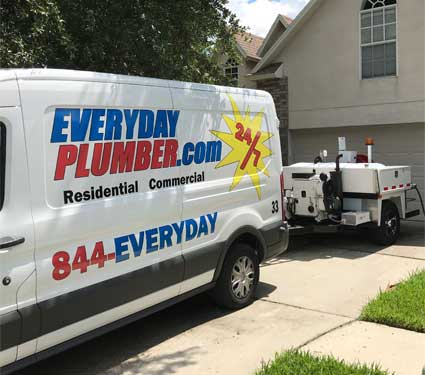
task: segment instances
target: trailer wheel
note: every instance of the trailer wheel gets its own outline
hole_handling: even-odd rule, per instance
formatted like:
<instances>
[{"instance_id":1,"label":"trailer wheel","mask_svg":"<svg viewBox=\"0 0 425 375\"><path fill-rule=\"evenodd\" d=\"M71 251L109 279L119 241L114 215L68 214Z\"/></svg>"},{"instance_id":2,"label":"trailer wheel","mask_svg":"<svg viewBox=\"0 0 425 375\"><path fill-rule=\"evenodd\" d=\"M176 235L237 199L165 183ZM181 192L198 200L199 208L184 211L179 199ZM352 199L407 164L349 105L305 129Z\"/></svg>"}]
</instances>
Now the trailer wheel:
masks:
<instances>
[{"instance_id":1,"label":"trailer wheel","mask_svg":"<svg viewBox=\"0 0 425 375\"><path fill-rule=\"evenodd\" d=\"M389 201L384 201L382 205L381 220L381 226L377 228L374 234L373 238L375 243L382 245L389 246L395 243L399 236L400 232L400 218L398 210L395 204Z\"/></svg>"},{"instance_id":2,"label":"trailer wheel","mask_svg":"<svg viewBox=\"0 0 425 375\"><path fill-rule=\"evenodd\" d=\"M259 279L259 258L255 250L250 246L244 243L238 243L230 249L224 262L222 270L215 287L212 291L212 296L216 303L223 307L231 309L239 309L245 307L253 302Z\"/></svg>"}]
</instances>

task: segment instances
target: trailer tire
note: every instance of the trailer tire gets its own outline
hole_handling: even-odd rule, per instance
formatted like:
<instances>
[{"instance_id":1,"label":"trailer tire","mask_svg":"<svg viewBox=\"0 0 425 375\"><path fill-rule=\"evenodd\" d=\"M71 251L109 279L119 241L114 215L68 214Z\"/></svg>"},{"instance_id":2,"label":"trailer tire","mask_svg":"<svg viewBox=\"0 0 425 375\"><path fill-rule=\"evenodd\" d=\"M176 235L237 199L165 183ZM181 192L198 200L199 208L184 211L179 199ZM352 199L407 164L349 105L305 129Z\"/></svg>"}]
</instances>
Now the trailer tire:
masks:
<instances>
[{"instance_id":1,"label":"trailer tire","mask_svg":"<svg viewBox=\"0 0 425 375\"><path fill-rule=\"evenodd\" d=\"M396 205L392 202L388 201L384 201L382 204L381 217L381 226L376 229L373 238L374 242L380 245L390 246L396 242L399 236L400 232L400 216Z\"/></svg>"}]
</instances>

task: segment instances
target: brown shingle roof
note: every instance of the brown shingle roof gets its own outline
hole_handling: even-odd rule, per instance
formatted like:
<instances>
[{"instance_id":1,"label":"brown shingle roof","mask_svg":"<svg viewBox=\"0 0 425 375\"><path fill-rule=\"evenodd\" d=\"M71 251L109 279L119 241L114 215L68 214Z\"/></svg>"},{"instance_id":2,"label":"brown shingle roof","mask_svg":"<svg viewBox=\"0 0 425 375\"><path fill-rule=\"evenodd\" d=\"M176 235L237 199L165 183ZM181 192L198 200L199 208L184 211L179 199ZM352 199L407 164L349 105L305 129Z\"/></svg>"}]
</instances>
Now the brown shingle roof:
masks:
<instances>
[{"instance_id":1,"label":"brown shingle roof","mask_svg":"<svg viewBox=\"0 0 425 375\"><path fill-rule=\"evenodd\" d=\"M236 34L235 37L236 41L238 44L244 51L248 57L256 59L260 59L260 58L257 54L257 52L262 43L264 39L260 37L250 33L244 33L240 34Z\"/></svg>"}]
</instances>

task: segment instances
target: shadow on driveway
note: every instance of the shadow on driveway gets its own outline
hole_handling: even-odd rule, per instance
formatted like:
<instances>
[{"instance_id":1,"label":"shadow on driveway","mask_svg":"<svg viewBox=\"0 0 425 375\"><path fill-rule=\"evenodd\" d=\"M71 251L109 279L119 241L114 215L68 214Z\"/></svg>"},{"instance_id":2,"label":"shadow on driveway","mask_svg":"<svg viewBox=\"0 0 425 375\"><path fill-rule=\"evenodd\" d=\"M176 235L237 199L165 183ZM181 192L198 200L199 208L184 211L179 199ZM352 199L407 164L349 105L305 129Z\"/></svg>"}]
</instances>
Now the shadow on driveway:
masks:
<instances>
[{"instance_id":1,"label":"shadow on driveway","mask_svg":"<svg viewBox=\"0 0 425 375\"><path fill-rule=\"evenodd\" d=\"M144 354L147 350L180 334L195 327L232 313L232 311L222 309L216 306L207 294L201 294L154 314L61 353L20 371L14 375L123 375L143 374L143 366L149 366L149 375L173 374L178 369L195 363L199 353L205 351L198 343L194 342L191 347L168 354L156 356L148 356ZM277 288L272 285L260 282L256 298L265 298Z\"/></svg>"},{"instance_id":2,"label":"shadow on driveway","mask_svg":"<svg viewBox=\"0 0 425 375\"><path fill-rule=\"evenodd\" d=\"M372 254L379 253L388 255L418 259L425 259L425 223L417 221L402 221L400 237L394 246L387 247L374 244L371 239L370 235L367 231L353 230L347 230L342 232L331 234L315 234L291 237L288 251L283 254L278 258L265 263L262 267L285 263L293 261L310 261L320 259L338 258L351 259L356 259L366 257Z\"/></svg>"}]
</instances>

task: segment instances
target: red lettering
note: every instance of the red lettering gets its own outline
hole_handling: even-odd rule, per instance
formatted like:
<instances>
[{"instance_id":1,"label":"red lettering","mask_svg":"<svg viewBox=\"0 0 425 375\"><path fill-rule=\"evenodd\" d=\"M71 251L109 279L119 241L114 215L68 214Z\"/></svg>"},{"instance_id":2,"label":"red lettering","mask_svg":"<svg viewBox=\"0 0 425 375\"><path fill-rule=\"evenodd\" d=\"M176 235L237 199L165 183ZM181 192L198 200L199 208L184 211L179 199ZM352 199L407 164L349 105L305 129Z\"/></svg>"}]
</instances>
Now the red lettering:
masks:
<instances>
[{"instance_id":1,"label":"red lettering","mask_svg":"<svg viewBox=\"0 0 425 375\"><path fill-rule=\"evenodd\" d=\"M177 155L178 145L178 141L174 139L167 139L165 143L164 155L163 162L163 168L173 167L176 166Z\"/></svg>"},{"instance_id":2,"label":"red lettering","mask_svg":"<svg viewBox=\"0 0 425 375\"><path fill-rule=\"evenodd\" d=\"M59 148L57 161L55 173L54 180L63 180L64 178L66 167L72 165L76 162L78 153L78 147L74 145L61 145Z\"/></svg>"},{"instance_id":3,"label":"red lettering","mask_svg":"<svg viewBox=\"0 0 425 375\"><path fill-rule=\"evenodd\" d=\"M112 147L112 142L106 143L96 143L94 146L93 156L91 166L91 173L95 176L102 176L107 173L110 163Z\"/></svg>"},{"instance_id":4,"label":"red lettering","mask_svg":"<svg viewBox=\"0 0 425 375\"><path fill-rule=\"evenodd\" d=\"M62 280L66 278L70 275L71 271L71 267L69 263L70 257L68 253L64 251L60 251L56 253L55 253L52 259L52 264L54 268L52 275L53 278L58 281Z\"/></svg>"},{"instance_id":5,"label":"red lettering","mask_svg":"<svg viewBox=\"0 0 425 375\"><path fill-rule=\"evenodd\" d=\"M132 141L130 142L115 142L113 152L111 164L111 168L110 173L113 174L117 173L130 172L133 170L133 166L135 151L136 142Z\"/></svg>"},{"instance_id":6,"label":"red lettering","mask_svg":"<svg viewBox=\"0 0 425 375\"><path fill-rule=\"evenodd\" d=\"M87 258L87 255L85 246L79 246L77 249L72 265L72 270L80 270L80 273L84 273L87 272L87 269L90 264Z\"/></svg>"},{"instance_id":7,"label":"red lettering","mask_svg":"<svg viewBox=\"0 0 425 375\"><path fill-rule=\"evenodd\" d=\"M140 141L138 142L137 143L137 150L135 159L134 170L135 171L145 170L149 168L150 162L150 155L152 148L152 144L148 141Z\"/></svg>"},{"instance_id":8,"label":"red lettering","mask_svg":"<svg viewBox=\"0 0 425 375\"><path fill-rule=\"evenodd\" d=\"M163 148L164 144L164 140L155 140L153 149L151 167L153 169L158 169L162 167L162 161L160 160L162 157L164 152Z\"/></svg>"},{"instance_id":9,"label":"red lettering","mask_svg":"<svg viewBox=\"0 0 425 375\"><path fill-rule=\"evenodd\" d=\"M90 260L90 264L93 265L97 264L99 268L103 268L105 263L108 259L108 258L104 253L104 246L102 241L98 241L100 242L96 242L93 253Z\"/></svg>"},{"instance_id":10,"label":"red lettering","mask_svg":"<svg viewBox=\"0 0 425 375\"><path fill-rule=\"evenodd\" d=\"M75 175L76 178L87 177L89 176L90 171L86 166L88 154L89 146L89 144L81 144L79 150L77 165Z\"/></svg>"}]
</instances>

